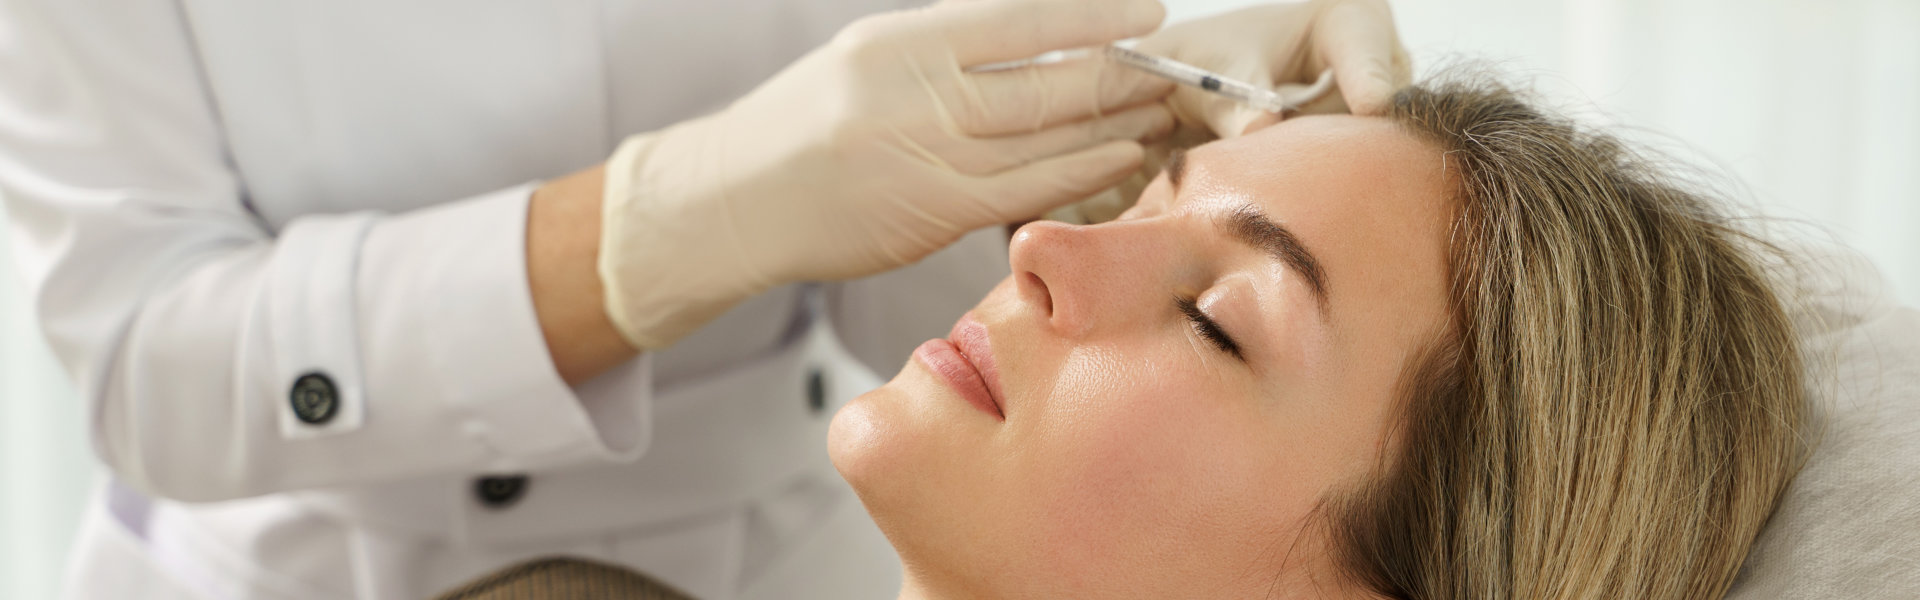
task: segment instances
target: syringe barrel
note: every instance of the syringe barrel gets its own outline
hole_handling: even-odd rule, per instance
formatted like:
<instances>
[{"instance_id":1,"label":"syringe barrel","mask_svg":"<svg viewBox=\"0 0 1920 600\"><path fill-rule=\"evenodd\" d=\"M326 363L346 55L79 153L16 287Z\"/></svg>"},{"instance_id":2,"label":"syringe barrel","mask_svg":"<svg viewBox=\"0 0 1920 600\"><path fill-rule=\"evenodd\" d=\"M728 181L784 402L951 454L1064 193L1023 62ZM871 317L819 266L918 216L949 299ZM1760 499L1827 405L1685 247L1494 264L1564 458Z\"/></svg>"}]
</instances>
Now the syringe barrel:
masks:
<instances>
[{"instance_id":1,"label":"syringe barrel","mask_svg":"<svg viewBox=\"0 0 1920 600\"><path fill-rule=\"evenodd\" d=\"M1147 54L1118 46L1107 46L1108 57L1183 84L1209 91L1255 107L1277 112L1282 108L1283 100L1276 92L1219 75L1184 63Z\"/></svg>"}]
</instances>

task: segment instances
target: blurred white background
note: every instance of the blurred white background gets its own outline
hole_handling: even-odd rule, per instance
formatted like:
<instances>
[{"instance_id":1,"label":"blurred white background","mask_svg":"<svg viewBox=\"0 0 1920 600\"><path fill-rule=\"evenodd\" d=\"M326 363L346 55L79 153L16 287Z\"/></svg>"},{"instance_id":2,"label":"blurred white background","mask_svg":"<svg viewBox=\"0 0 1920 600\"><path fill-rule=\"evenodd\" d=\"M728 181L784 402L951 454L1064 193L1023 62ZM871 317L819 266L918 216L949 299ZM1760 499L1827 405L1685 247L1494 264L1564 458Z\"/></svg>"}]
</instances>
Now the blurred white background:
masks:
<instances>
[{"instance_id":1,"label":"blurred white background","mask_svg":"<svg viewBox=\"0 0 1920 600\"><path fill-rule=\"evenodd\" d=\"M1601 123L1624 126L1662 138L1661 147L1743 183L1731 192L1772 215L1814 222L1875 260L1904 304L1920 304L1920 0L1399 0L1394 4L1400 29L1421 71L1446 55L1482 58L1531 79L1558 105ZM56 598L65 556L88 490L100 477L84 437L84 414L78 399L32 324L28 303L6 248L0 245L0 599ZM1174 22L1252 4L1245 0L1166 0Z\"/></svg>"}]
</instances>

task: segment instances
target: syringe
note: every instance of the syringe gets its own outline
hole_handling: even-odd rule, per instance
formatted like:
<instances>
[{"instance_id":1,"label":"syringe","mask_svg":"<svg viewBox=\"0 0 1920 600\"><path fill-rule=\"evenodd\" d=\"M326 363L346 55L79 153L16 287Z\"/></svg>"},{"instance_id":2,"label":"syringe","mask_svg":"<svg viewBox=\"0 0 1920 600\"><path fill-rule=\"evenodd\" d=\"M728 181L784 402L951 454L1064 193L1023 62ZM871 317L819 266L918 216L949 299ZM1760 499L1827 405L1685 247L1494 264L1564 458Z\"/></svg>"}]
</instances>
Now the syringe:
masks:
<instances>
[{"instance_id":1,"label":"syringe","mask_svg":"<svg viewBox=\"0 0 1920 600\"><path fill-rule=\"evenodd\" d=\"M1275 91L1233 79L1175 60L1143 53L1115 45L1109 45L1105 51L1109 57L1122 63L1162 77L1232 99L1257 109L1282 115L1329 92L1333 84L1332 69L1323 71L1313 84L1299 93L1287 96Z\"/></svg>"}]
</instances>

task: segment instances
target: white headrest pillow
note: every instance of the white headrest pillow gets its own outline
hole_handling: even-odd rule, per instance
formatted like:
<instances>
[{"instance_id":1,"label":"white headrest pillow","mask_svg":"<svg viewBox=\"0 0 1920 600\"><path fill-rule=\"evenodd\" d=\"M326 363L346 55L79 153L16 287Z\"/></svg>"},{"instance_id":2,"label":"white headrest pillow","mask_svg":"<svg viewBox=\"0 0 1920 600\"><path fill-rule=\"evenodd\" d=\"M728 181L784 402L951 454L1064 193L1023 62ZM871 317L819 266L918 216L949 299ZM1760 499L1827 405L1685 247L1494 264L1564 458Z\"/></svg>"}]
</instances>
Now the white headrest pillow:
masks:
<instances>
[{"instance_id":1,"label":"white headrest pillow","mask_svg":"<svg viewBox=\"0 0 1920 600\"><path fill-rule=\"evenodd\" d=\"M1920 312L1894 304L1870 264L1849 252L1811 252L1816 258L1802 269L1808 321L1805 325L1816 411L1824 421L1817 447L1756 542L1728 599L1820 598L1875 599L1920 599Z\"/></svg>"}]
</instances>

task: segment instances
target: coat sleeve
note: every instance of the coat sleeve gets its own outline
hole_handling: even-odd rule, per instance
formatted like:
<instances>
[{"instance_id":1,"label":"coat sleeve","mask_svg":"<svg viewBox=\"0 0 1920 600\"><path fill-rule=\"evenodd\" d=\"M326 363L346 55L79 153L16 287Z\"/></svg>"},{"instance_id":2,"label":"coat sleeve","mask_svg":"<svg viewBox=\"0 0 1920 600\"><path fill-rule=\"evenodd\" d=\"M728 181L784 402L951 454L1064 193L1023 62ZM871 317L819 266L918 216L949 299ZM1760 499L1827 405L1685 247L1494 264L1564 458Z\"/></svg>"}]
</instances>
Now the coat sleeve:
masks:
<instances>
[{"instance_id":1,"label":"coat sleeve","mask_svg":"<svg viewBox=\"0 0 1920 600\"><path fill-rule=\"evenodd\" d=\"M608 375L632 379L622 393L581 398L562 382L553 368L533 313L523 260L528 185L400 214L318 214L296 218L272 232L250 210L226 149L179 6L168 0L0 0L0 182L17 259L44 335L88 402L94 449L122 480L155 495L190 501L229 499L287 490L447 473L512 471L638 457L649 432L648 359Z\"/></svg>"}]
</instances>

